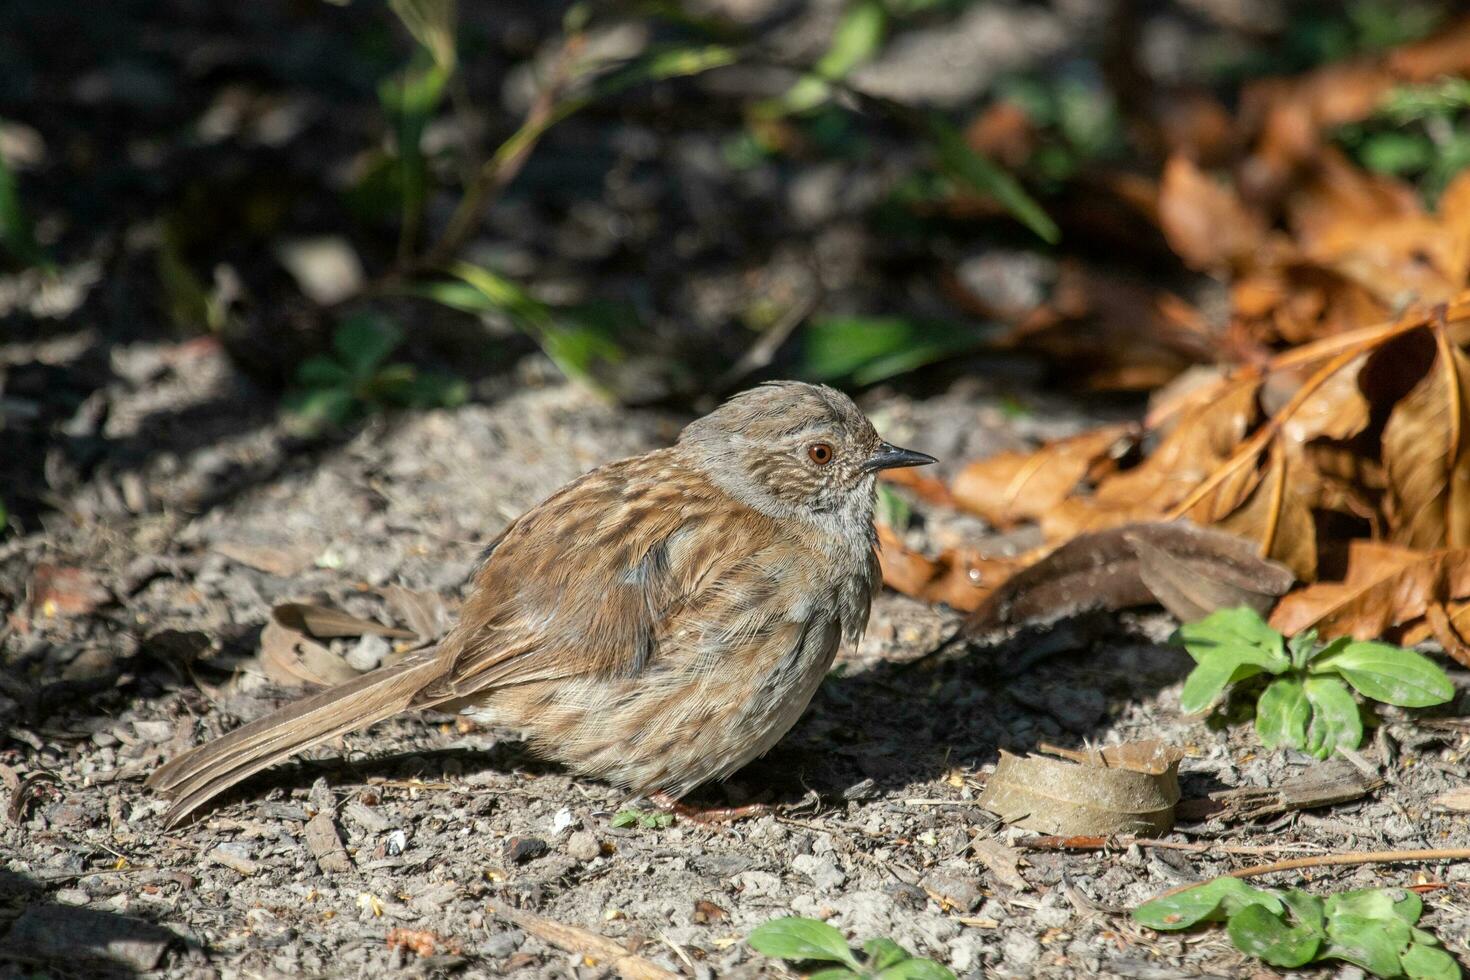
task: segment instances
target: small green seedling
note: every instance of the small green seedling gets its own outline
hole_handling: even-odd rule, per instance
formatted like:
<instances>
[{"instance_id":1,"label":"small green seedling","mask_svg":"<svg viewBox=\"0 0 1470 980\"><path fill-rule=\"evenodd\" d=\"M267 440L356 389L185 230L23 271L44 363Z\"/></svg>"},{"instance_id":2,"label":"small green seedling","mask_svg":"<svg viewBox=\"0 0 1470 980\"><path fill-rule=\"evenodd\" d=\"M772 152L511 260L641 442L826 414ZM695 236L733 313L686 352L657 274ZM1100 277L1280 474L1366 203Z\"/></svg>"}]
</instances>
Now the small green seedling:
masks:
<instances>
[{"instance_id":1,"label":"small green seedling","mask_svg":"<svg viewBox=\"0 0 1470 980\"><path fill-rule=\"evenodd\" d=\"M766 955L794 962L837 963L808 974L809 980L849 980L856 977L865 980L956 980L951 970L932 960L914 957L891 939L877 937L863 944L864 957L860 958L852 951L843 935L835 928L819 920L799 917L783 917L763 924L751 933L747 941L752 948Z\"/></svg>"},{"instance_id":2,"label":"small green seedling","mask_svg":"<svg viewBox=\"0 0 1470 980\"><path fill-rule=\"evenodd\" d=\"M1222 877L1186 890L1149 901L1132 911L1136 921L1155 930L1182 930L1202 923L1225 922L1229 938L1238 949L1275 967L1293 968L1330 959L1345 960L1381 978L1409 977L1415 980L1448 980L1462 976L1459 965L1432 934L1415 926L1423 912L1420 896L1406 889L1362 889L1320 898L1299 890L1276 891L1252 888L1237 878Z\"/></svg>"},{"instance_id":3,"label":"small green seedling","mask_svg":"<svg viewBox=\"0 0 1470 980\"><path fill-rule=\"evenodd\" d=\"M312 434L331 426L341 426L372 409L392 407L450 407L464 403L468 388L462 380L438 374L419 372L411 363L384 363L404 338L400 329L389 319L371 314L359 314L346 318L334 332L332 356L315 356L301 363L297 371L297 389L288 395L285 405L296 430Z\"/></svg>"},{"instance_id":4,"label":"small green seedling","mask_svg":"<svg viewBox=\"0 0 1470 980\"><path fill-rule=\"evenodd\" d=\"M1201 621L1183 626L1177 636L1196 663L1181 692L1181 709L1190 715L1208 710L1229 686L1259 674L1275 675L1256 701L1255 728L1266 747L1292 747L1325 759L1340 748L1353 749L1362 744L1363 724L1353 690L1370 700L1406 707L1422 707L1442 703L1454 696L1454 689L1444 670L1420 653L1385 643L1338 638L1320 645L1313 629L1287 640L1252 610L1244 607L1217 611Z\"/></svg>"},{"instance_id":5,"label":"small green seedling","mask_svg":"<svg viewBox=\"0 0 1470 980\"><path fill-rule=\"evenodd\" d=\"M635 825L644 829L661 829L671 826L675 821L675 814L663 812L653 812L635 809L625 809L616 813L610 821L610 826L616 828L630 827Z\"/></svg>"}]
</instances>

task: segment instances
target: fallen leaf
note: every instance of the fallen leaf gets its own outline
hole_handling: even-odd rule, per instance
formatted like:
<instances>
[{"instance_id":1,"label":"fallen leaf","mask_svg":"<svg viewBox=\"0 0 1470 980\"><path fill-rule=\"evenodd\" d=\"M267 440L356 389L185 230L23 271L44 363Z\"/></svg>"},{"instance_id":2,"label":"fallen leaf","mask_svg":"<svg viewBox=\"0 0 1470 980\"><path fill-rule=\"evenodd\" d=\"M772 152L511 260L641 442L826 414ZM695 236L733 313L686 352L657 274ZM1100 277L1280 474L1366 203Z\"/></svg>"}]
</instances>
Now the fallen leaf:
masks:
<instances>
[{"instance_id":1,"label":"fallen leaf","mask_svg":"<svg viewBox=\"0 0 1470 980\"><path fill-rule=\"evenodd\" d=\"M33 613L47 617L86 615L113 601L114 597L93 572L83 568L63 566L43 562L35 565L28 586L29 605Z\"/></svg>"},{"instance_id":2,"label":"fallen leaf","mask_svg":"<svg viewBox=\"0 0 1470 980\"><path fill-rule=\"evenodd\" d=\"M933 559L906 548L891 528L880 524L877 528L879 543L879 558L885 584L903 594L932 603L943 602L960 611L973 610L996 585L1008 578L1019 564L1014 558L985 558L976 553L962 553L952 548Z\"/></svg>"},{"instance_id":3,"label":"fallen leaf","mask_svg":"<svg viewBox=\"0 0 1470 980\"><path fill-rule=\"evenodd\" d=\"M272 611L272 617L284 626L320 638L330 638L374 634L390 638L413 638L416 634L408 630L383 625L375 621L356 616L334 608L312 603L289 602L276 605Z\"/></svg>"},{"instance_id":4,"label":"fallen leaf","mask_svg":"<svg viewBox=\"0 0 1470 980\"><path fill-rule=\"evenodd\" d=\"M395 584L383 589L381 593L396 621L403 623L419 640L434 640L444 635L452 624L452 613L442 598L435 592L414 590Z\"/></svg>"},{"instance_id":5,"label":"fallen leaf","mask_svg":"<svg viewBox=\"0 0 1470 980\"><path fill-rule=\"evenodd\" d=\"M1415 549L1456 548L1470 546L1470 405L1470 359L1450 342L1444 331L1435 331L1437 355L1428 373L1393 409L1383 430L1382 451L1388 482L1386 506L1391 542Z\"/></svg>"},{"instance_id":6,"label":"fallen leaf","mask_svg":"<svg viewBox=\"0 0 1470 980\"><path fill-rule=\"evenodd\" d=\"M1446 654L1462 666L1470 667L1470 646L1444 604L1440 602L1434 602L1429 605L1426 611L1425 623L1429 632L1441 646ZM1405 644L1410 645L1419 642L1423 637L1412 640L1406 635L1404 639ZM1470 609L1470 603L1458 603L1462 614Z\"/></svg>"},{"instance_id":7,"label":"fallen leaf","mask_svg":"<svg viewBox=\"0 0 1470 980\"><path fill-rule=\"evenodd\" d=\"M1019 520L1039 517L1072 493L1098 459L1110 453L1118 444L1137 430L1130 423L1104 427L1052 442L1033 452L1005 452L970 464L954 479L953 494L959 505L973 511L995 526L1004 526Z\"/></svg>"},{"instance_id":8,"label":"fallen leaf","mask_svg":"<svg viewBox=\"0 0 1470 980\"><path fill-rule=\"evenodd\" d=\"M1083 753L1067 753L1079 761L1070 761L1033 754L1023 758L1001 750L1000 759L977 803L997 814L1007 823L1049 834L1165 834L1173 827L1175 806L1180 796L1176 769L1184 753L1178 748L1154 740Z\"/></svg>"},{"instance_id":9,"label":"fallen leaf","mask_svg":"<svg viewBox=\"0 0 1470 980\"><path fill-rule=\"evenodd\" d=\"M307 547L285 548L239 541L216 541L211 546L211 550L239 564L280 577L292 577L299 574L312 565L314 550Z\"/></svg>"},{"instance_id":10,"label":"fallen leaf","mask_svg":"<svg viewBox=\"0 0 1470 980\"><path fill-rule=\"evenodd\" d=\"M1011 576L987 596L966 621L965 631L973 636L1009 625L1055 619L1092 609L1114 610L1160 602L1185 619L1194 619L1198 610L1212 611L1216 602L1229 606L1246 605L1263 611L1290 588L1295 578L1288 569L1259 557L1250 543L1224 532L1201 528L1186 521L1133 524L1077 536Z\"/></svg>"},{"instance_id":11,"label":"fallen leaf","mask_svg":"<svg viewBox=\"0 0 1470 980\"><path fill-rule=\"evenodd\" d=\"M360 674L342 658L332 653L330 649L310 638L301 629L285 624L278 615L279 606L262 631L258 656L262 671L275 683L293 687L309 685L327 686L353 679Z\"/></svg>"},{"instance_id":12,"label":"fallen leaf","mask_svg":"<svg viewBox=\"0 0 1470 980\"><path fill-rule=\"evenodd\" d=\"M1288 636L1315 627L1325 639L1346 634L1359 639L1374 639L1386 635L1391 629L1424 617L1431 603L1470 598L1470 549L1419 551L1357 538L1349 543L1347 574L1342 582L1318 582L1284 597L1269 617L1272 626Z\"/></svg>"},{"instance_id":13,"label":"fallen leaf","mask_svg":"<svg viewBox=\"0 0 1470 980\"><path fill-rule=\"evenodd\" d=\"M880 478L883 482L905 487L911 491L920 499L928 503L946 507L956 507L957 503L949 487L940 479L914 468L902 468L881 471Z\"/></svg>"},{"instance_id":14,"label":"fallen leaf","mask_svg":"<svg viewBox=\"0 0 1470 980\"><path fill-rule=\"evenodd\" d=\"M1205 173L1187 156L1175 154L1165 164L1158 203L1160 225L1171 248L1192 268L1203 271L1217 271L1244 264L1259 250L1267 234L1266 222L1262 216L1245 205L1233 189Z\"/></svg>"},{"instance_id":15,"label":"fallen leaf","mask_svg":"<svg viewBox=\"0 0 1470 980\"><path fill-rule=\"evenodd\" d=\"M1317 541L1315 521L1311 509L1315 476L1299 449L1287 448L1294 445L1277 438L1271 444L1268 464L1250 495L1238 509L1214 524L1222 530L1256 542L1261 555L1288 567L1303 581L1315 580L1317 567Z\"/></svg>"}]
</instances>

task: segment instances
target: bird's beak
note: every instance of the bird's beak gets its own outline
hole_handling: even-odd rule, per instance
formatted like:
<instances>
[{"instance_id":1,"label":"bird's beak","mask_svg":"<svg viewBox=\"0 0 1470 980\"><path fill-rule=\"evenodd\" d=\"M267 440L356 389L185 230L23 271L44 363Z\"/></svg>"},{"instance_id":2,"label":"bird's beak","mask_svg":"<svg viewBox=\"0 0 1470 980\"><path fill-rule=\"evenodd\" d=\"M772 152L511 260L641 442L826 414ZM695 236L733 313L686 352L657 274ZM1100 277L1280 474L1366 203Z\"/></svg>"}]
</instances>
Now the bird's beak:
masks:
<instances>
[{"instance_id":1,"label":"bird's beak","mask_svg":"<svg viewBox=\"0 0 1470 980\"><path fill-rule=\"evenodd\" d=\"M876 472L882 470L926 465L937 462L936 458L921 452L896 447L883 441L874 453L862 465L862 469L867 472Z\"/></svg>"}]
</instances>

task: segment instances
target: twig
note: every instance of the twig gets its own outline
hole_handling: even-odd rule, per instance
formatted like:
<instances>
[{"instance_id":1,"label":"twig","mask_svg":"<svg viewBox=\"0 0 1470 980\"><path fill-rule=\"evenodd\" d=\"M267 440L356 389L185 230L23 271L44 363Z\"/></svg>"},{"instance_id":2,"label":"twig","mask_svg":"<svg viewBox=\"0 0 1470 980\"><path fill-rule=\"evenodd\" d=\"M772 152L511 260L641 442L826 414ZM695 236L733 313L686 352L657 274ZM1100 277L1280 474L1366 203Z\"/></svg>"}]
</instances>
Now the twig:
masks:
<instances>
[{"instance_id":1,"label":"twig","mask_svg":"<svg viewBox=\"0 0 1470 980\"><path fill-rule=\"evenodd\" d=\"M1441 861L1470 861L1470 848L1453 848L1449 849L1425 849L1390 851L1357 852L1317 855L1246 867L1229 872L1227 876L1237 878L1250 878L1280 872L1312 867L1345 866L1368 864L1407 863ZM1166 898L1198 886L1197 882L1174 888L1160 894L1157 898Z\"/></svg>"},{"instance_id":2,"label":"twig","mask_svg":"<svg viewBox=\"0 0 1470 980\"><path fill-rule=\"evenodd\" d=\"M1034 850L1061 851L1093 851L1124 848L1135 845L1141 848L1165 849L1199 853L1215 852L1224 855L1260 855L1286 853L1311 847L1312 845L1284 845L1272 846L1240 845L1222 845L1200 842L1180 842L1149 838L1095 836L1091 835L1075 836L1046 835L1020 839L1014 842L1015 847Z\"/></svg>"},{"instance_id":3,"label":"twig","mask_svg":"<svg viewBox=\"0 0 1470 980\"><path fill-rule=\"evenodd\" d=\"M567 37L547 82L537 94L520 128L476 173L452 215L445 231L423 259L422 266L432 268L443 264L456 253L475 227L486 204L501 193L521 171L540 139L555 121L555 111L562 93L575 76L573 68L577 56L584 46L584 34L574 33Z\"/></svg>"},{"instance_id":4,"label":"twig","mask_svg":"<svg viewBox=\"0 0 1470 980\"><path fill-rule=\"evenodd\" d=\"M678 980L678 974L665 970L652 962L631 952L614 940L582 928L565 924L496 902L489 902L488 910L542 940L566 951L604 961L619 975L629 980Z\"/></svg>"},{"instance_id":5,"label":"twig","mask_svg":"<svg viewBox=\"0 0 1470 980\"><path fill-rule=\"evenodd\" d=\"M715 381L711 389L717 393L726 391L753 372L763 369L770 364L778 350L784 345L794 331L819 305L822 293L819 286L788 308L775 323L768 327L734 364Z\"/></svg>"}]
</instances>

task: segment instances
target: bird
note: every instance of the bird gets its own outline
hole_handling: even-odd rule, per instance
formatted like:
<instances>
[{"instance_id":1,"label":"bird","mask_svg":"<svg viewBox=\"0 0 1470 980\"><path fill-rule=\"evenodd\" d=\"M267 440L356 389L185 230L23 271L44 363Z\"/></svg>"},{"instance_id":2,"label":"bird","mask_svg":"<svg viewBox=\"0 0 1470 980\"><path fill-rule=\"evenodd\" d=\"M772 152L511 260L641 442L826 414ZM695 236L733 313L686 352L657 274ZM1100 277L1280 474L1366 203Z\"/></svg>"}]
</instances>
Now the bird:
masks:
<instances>
[{"instance_id":1,"label":"bird","mask_svg":"<svg viewBox=\"0 0 1470 980\"><path fill-rule=\"evenodd\" d=\"M680 799L705 782L723 780L774 746L803 714L843 643L858 644L881 582L874 522L877 472L937 462L930 455L890 445L846 394L827 386L780 380L745 390L683 428L673 445L591 469L513 521L482 552L457 622L436 646L294 702L179 756L152 772L146 784L172 802L163 819L171 827L246 778L314 746L406 711L434 708L521 732L536 752L582 777L606 781L658 806L692 813Z\"/></svg>"}]
</instances>

